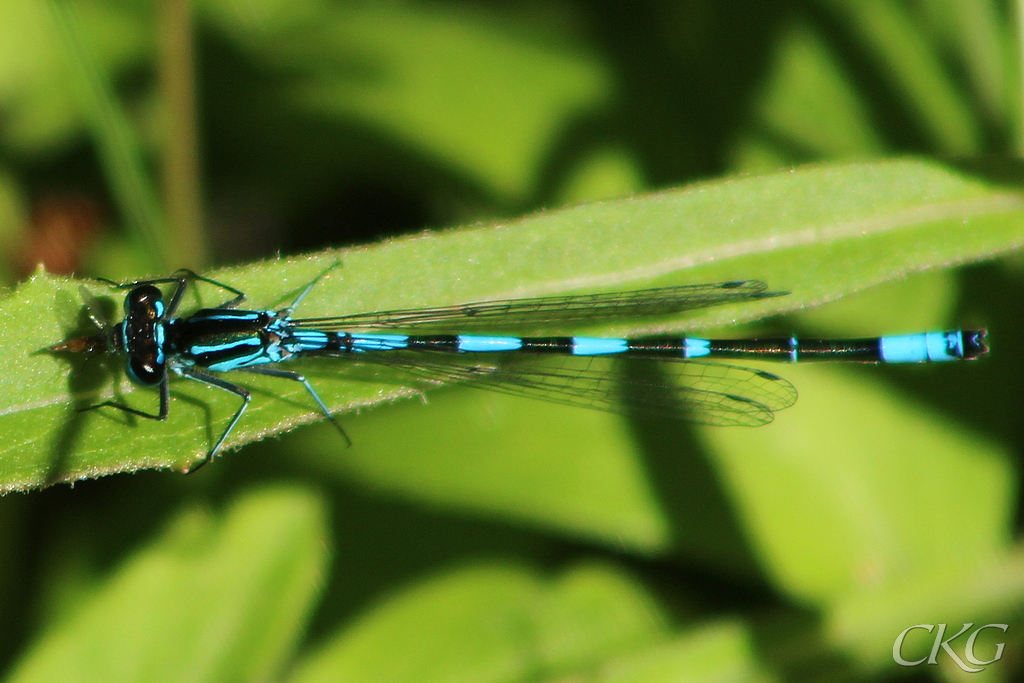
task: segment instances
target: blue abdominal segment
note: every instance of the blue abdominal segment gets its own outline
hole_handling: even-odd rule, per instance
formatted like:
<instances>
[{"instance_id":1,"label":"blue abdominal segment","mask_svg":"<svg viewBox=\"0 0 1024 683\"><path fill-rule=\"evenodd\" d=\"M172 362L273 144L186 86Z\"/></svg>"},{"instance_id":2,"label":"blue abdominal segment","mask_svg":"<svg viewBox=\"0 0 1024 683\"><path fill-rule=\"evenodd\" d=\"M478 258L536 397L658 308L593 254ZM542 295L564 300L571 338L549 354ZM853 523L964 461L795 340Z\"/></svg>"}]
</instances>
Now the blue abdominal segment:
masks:
<instances>
[{"instance_id":1,"label":"blue abdominal segment","mask_svg":"<svg viewBox=\"0 0 1024 683\"><path fill-rule=\"evenodd\" d=\"M964 344L962 331L957 330L948 332L933 332L896 336L888 336L880 338L881 359L887 363L941 362L962 359L964 355Z\"/></svg>"},{"instance_id":2,"label":"blue abdominal segment","mask_svg":"<svg viewBox=\"0 0 1024 683\"><path fill-rule=\"evenodd\" d=\"M458 335L457 340L457 344L459 352L506 352L519 350L522 346L522 339L518 337L481 336L465 335Z\"/></svg>"},{"instance_id":3,"label":"blue abdominal segment","mask_svg":"<svg viewBox=\"0 0 1024 683\"><path fill-rule=\"evenodd\" d=\"M620 354L629 350L629 342L625 339L578 337L572 337L572 354L580 356L589 356L615 354Z\"/></svg>"}]
</instances>

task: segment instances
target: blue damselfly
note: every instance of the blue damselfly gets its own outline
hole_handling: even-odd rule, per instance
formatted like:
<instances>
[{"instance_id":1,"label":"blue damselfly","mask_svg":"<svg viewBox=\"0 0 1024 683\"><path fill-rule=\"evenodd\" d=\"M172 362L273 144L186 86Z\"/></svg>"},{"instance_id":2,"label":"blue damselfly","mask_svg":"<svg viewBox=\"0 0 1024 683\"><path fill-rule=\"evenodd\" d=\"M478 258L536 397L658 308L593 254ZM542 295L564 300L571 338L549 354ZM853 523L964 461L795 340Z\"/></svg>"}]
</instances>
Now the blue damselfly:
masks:
<instances>
[{"instance_id":1,"label":"blue damselfly","mask_svg":"<svg viewBox=\"0 0 1024 683\"><path fill-rule=\"evenodd\" d=\"M165 420L170 410L170 375L188 378L235 394L242 401L221 435L193 471L216 456L250 404L249 390L223 378L222 373L242 370L301 383L324 415L345 434L306 376L276 365L293 357L328 356L395 367L417 380L432 385L466 382L490 390L613 412L679 417L695 423L725 426L758 426L772 421L774 412L794 404L797 392L788 381L770 372L720 362L724 360L837 361L876 363L909 363L974 359L987 353L984 330L959 330L857 339L710 339L676 336L621 338L573 336L515 336L497 331L587 325L606 320L662 317L686 311L783 295L754 280L668 287L634 291L494 301L431 308L396 310L333 317L297 318L293 314L327 270L307 285L289 307L279 310L239 310L246 296L242 291L184 269L167 278L111 284L128 291L124 301L124 321L109 326L90 314L100 331L53 346L56 352L113 353L125 356L125 373L138 385L159 388L159 412L149 413L111 400L85 409L109 406L148 419ZM233 295L219 306L176 316L186 290L192 282L206 282ZM660 363L661 379L638 378L591 365L594 359L610 357ZM166 303L160 285L174 286Z\"/></svg>"}]
</instances>

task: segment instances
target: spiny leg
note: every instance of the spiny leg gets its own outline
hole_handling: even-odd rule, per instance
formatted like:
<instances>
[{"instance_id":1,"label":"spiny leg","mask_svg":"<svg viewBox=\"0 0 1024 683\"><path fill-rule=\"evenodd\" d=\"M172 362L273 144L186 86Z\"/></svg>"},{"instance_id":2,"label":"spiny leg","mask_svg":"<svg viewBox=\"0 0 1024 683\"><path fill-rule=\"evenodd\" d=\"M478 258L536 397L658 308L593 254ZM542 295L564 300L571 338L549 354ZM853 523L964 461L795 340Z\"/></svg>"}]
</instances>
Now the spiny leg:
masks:
<instances>
[{"instance_id":1,"label":"spiny leg","mask_svg":"<svg viewBox=\"0 0 1024 683\"><path fill-rule=\"evenodd\" d=\"M246 299L245 293L238 289L204 276L200 275L189 269L182 268L175 272L168 280L177 282L178 284L167 306L167 312L165 317L172 317L176 311L189 281L205 282L225 290L236 296L220 304L214 308L234 308Z\"/></svg>"},{"instance_id":2,"label":"spiny leg","mask_svg":"<svg viewBox=\"0 0 1024 683\"><path fill-rule=\"evenodd\" d=\"M155 285L172 283L176 285L167 306L164 318L171 318L177 309L190 281L202 281L225 290L235 295L234 297L216 307L217 308L234 308L246 299L245 293L238 289L207 277L200 275L189 269L180 269L168 277L126 282L118 282L105 278L94 278L97 280L114 286L120 289L129 289L146 285Z\"/></svg>"},{"instance_id":3,"label":"spiny leg","mask_svg":"<svg viewBox=\"0 0 1024 683\"><path fill-rule=\"evenodd\" d=\"M226 381L218 377L190 368L175 368L177 373L190 379L222 389L238 396L242 399L242 403L229 422L226 428L214 446L200 462L186 471L186 473L193 473L211 461L220 449L248 407L251 397L249 391L242 387Z\"/></svg>"},{"instance_id":4,"label":"spiny leg","mask_svg":"<svg viewBox=\"0 0 1024 683\"><path fill-rule=\"evenodd\" d=\"M312 397L320 408L323 413L335 426L345 441L347 446L351 446L353 443L343 428L319 396L309 381L300 373L256 366L244 368L252 373L264 375L277 378L287 379L301 383Z\"/></svg>"}]
</instances>

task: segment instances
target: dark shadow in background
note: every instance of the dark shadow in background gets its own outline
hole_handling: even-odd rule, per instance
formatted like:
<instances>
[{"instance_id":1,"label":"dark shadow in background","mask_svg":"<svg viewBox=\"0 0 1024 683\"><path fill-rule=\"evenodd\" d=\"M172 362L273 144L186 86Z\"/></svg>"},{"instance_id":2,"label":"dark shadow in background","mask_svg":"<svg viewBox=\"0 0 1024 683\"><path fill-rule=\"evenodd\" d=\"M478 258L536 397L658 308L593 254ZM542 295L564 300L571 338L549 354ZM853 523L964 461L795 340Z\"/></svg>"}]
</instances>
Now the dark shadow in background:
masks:
<instances>
[{"instance_id":1,"label":"dark shadow in background","mask_svg":"<svg viewBox=\"0 0 1024 683\"><path fill-rule=\"evenodd\" d=\"M609 114L613 134L630 150L639 152L644 173L654 188L721 174L729 163L728 154L738 130L745 125L770 67L778 35L791 19L793 7L789 1L766 3L732 1L712 3L695 0L621 3L610 0L577 3L578 11L589 19L594 40L612 68L617 98Z\"/></svg>"},{"instance_id":2,"label":"dark shadow in background","mask_svg":"<svg viewBox=\"0 0 1024 683\"><path fill-rule=\"evenodd\" d=\"M199 83L207 84L202 91L205 170L209 197L216 197L211 214L215 252L226 260L236 261L268 256L276 252L293 253L357 243L478 219L481 215L518 215L521 206L509 206L503 199L443 160L410 148L409 144L361 123L298 107L293 100L275 95L292 92L305 79L323 75L329 67L330 78L371 81L387 77L355 58L318 66L321 72L305 74L282 68L275 72L256 65L221 36L204 33Z\"/></svg>"},{"instance_id":3,"label":"dark shadow in background","mask_svg":"<svg viewBox=\"0 0 1024 683\"><path fill-rule=\"evenodd\" d=\"M638 154L643 174L654 188L720 174L728 165L732 142L747 121L772 60L777 37L793 15L793 3L710 2L575 3L574 8L589 40L611 70L615 99L605 111L585 113L568 122L543 169L533 197L511 203L442 160L410 149L408 144L361 125L299 110L292 101L274 99L274 93L290 92L310 74L258 67L221 36L203 34L201 69L205 169L210 196L220 198L214 208L214 225L221 230L217 252L233 260L363 242L432 227L522 215L553 200L551 188L563 187L565 178L589 152L615 144ZM353 58L317 67L334 78L356 81L386 78L376 67Z\"/></svg>"},{"instance_id":4,"label":"dark shadow in background","mask_svg":"<svg viewBox=\"0 0 1024 683\"><path fill-rule=\"evenodd\" d=\"M961 270L961 295L957 319L988 327L990 355L964 368L955 368L943 390L919 386L916 381L907 384L916 392L927 391L930 398L936 401L943 411L972 428L979 429L994 441L1008 446L1014 459L1017 476L1015 491L1024 491L1024 359L1019 352L1017 340L1024 339L1024 277L1018 269L997 263L989 263ZM1015 525L1017 537L1024 529L1024 498L1018 496Z\"/></svg>"},{"instance_id":5,"label":"dark shadow in background","mask_svg":"<svg viewBox=\"0 0 1024 683\"><path fill-rule=\"evenodd\" d=\"M542 206L557 201L557 194L584 158L597 149L621 148L636 156L642 175L652 189L681 185L692 180L718 176L730 166L732 147L739 133L748 129L774 56L779 35L793 19L794 3L721 2L711 3L687 0L675 3L647 2L632 3L600 2L576 3L576 11L588 21L589 37L612 71L614 100L604 110L583 113L567 124L542 172L533 206Z\"/></svg>"}]
</instances>

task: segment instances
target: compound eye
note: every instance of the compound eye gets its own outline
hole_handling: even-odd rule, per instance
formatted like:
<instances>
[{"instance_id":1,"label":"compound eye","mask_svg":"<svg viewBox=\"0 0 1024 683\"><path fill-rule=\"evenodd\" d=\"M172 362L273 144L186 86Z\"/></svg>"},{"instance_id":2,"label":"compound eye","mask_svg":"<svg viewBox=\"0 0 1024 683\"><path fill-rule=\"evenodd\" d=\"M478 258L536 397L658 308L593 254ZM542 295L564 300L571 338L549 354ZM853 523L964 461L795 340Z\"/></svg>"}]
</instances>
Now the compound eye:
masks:
<instances>
[{"instance_id":1,"label":"compound eye","mask_svg":"<svg viewBox=\"0 0 1024 683\"><path fill-rule=\"evenodd\" d=\"M127 314L143 309L150 311L150 316L154 316L159 317L163 309L161 290L152 285L142 285L131 290L125 299L125 309Z\"/></svg>"},{"instance_id":2,"label":"compound eye","mask_svg":"<svg viewBox=\"0 0 1024 683\"><path fill-rule=\"evenodd\" d=\"M144 386L155 386L160 384L165 376L165 364L152 359L146 359L135 357L130 357L127 363L126 371L130 378L137 383Z\"/></svg>"}]
</instances>

